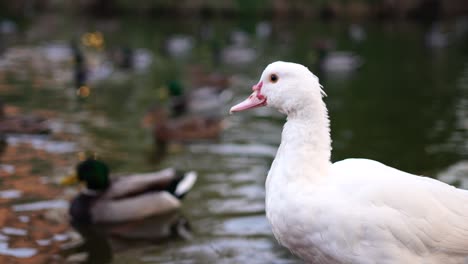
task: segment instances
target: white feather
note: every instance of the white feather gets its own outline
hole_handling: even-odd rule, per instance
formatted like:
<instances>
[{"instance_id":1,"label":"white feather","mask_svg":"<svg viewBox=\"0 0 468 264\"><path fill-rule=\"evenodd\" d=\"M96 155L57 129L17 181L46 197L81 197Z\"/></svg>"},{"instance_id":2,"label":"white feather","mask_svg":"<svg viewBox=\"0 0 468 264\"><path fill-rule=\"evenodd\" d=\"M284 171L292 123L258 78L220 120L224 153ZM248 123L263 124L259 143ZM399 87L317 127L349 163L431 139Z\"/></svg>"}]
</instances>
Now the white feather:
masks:
<instances>
[{"instance_id":1,"label":"white feather","mask_svg":"<svg viewBox=\"0 0 468 264\"><path fill-rule=\"evenodd\" d=\"M192 171L185 173L184 177L179 183L176 188L174 193L175 193L176 196L180 196L186 193L192 188L195 183L197 179L197 173L193 171Z\"/></svg>"}]
</instances>

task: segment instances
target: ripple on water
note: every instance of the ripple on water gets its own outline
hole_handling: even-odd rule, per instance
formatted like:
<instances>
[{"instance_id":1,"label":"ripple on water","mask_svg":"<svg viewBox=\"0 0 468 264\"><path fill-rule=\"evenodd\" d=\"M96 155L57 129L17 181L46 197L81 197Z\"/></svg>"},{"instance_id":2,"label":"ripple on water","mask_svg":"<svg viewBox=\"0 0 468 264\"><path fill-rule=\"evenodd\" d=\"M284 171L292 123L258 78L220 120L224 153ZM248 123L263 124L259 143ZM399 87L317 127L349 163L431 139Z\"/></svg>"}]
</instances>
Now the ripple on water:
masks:
<instances>
[{"instance_id":1,"label":"ripple on water","mask_svg":"<svg viewBox=\"0 0 468 264\"><path fill-rule=\"evenodd\" d=\"M36 243L40 246L46 246L51 245L52 241L51 239L39 239L41 240L36 240Z\"/></svg>"},{"instance_id":2,"label":"ripple on water","mask_svg":"<svg viewBox=\"0 0 468 264\"><path fill-rule=\"evenodd\" d=\"M269 145L257 144L198 144L194 144L189 147L190 151L194 153L207 153L205 152L224 155L237 155L259 157L265 157L274 158L276 154L277 148Z\"/></svg>"},{"instance_id":3,"label":"ripple on water","mask_svg":"<svg viewBox=\"0 0 468 264\"><path fill-rule=\"evenodd\" d=\"M38 250L33 248L9 248L8 243L2 242L0 242L0 255L10 256L18 258L28 258L33 256L37 254Z\"/></svg>"},{"instance_id":4,"label":"ripple on water","mask_svg":"<svg viewBox=\"0 0 468 264\"><path fill-rule=\"evenodd\" d=\"M7 135L7 143L13 146L24 143L26 144L30 144L33 148L43 150L52 153L70 153L76 151L76 143L72 142L67 142L61 141L51 140L49 136L43 135Z\"/></svg>"},{"instance_id":5,"label":"ripple on water","mask_svg":"<svg viewBox=\"0 0 468 264\"><path fill-rule=\"evenodd\" d=\"M225 220L219 229L215 229L215 234L219 235L223 235L240 236L240 237L247 236L271 236L271 229L269 223L264 215L255 215L253 216L245 216L232 218Z\"/></svg>"},{"instance_id":6,"label":"ripple on water","mask_svg":"<svg viewBox=\"0 0 468 264\"><path fill-rule=\"evenodd\" d=\"M265 189L261 186L248 184L240 186L233 187L231 183L214 183L200 187L202 192L207 192L213 194L213 196L222 197L229 197L234 198L255 200L259 200L264 201Z\"/></svg>"},{"instance_id":7,"label":"ripple on water","mask_svg":"<svg viewBox=\"0 0 468 264\"><path fill-rule=\"evenodd\" d=\"M0 170L4 171L10 174L13 174L15 171L15 166L7 164L0 164Z\"/></svg>"},{"instance_id":8,"label":"ripple on water","mask_svg":"<svg viewBox=\"0 0 468 264\"><path fill-rule=\"evenodd\" d=\"M19 204L13 206L13 210L17 212L24 211L34 211L48 209L57 209L68 208L69 204L68 201L59 199L60 200L50 200L34 202L33 203Z\"/></svg>"},{"instance_id":9,"label":"ripple on water","mask_svg":"<svg viewBox=\"0 0 468 264\"><path fill-rule=\"evenodd\" d=\"M26 236L27 234L27 230L17 228L9 227L4 227L1 229L3 234L7 235L18 236Z\"/></svg>"},{"instance_id":10,"label":"ripple on water","mask_svg":"<svg viewBox=\"0 0 468 264\"><path fill-rule=\"evenodd\" d=\"M437 179L448 183L452 185L455 185L463 189L468 189L468 180L466 176L468 175L468 160L463 160L452 165L438 174Z\"/></svg>"},{"instance_id":11,"label":"ripple on water","mask_svg":"<svg viewBox=\"0 0 468 264\"><path fill-rule=\"evenodd\" d=\"M263 183L265 181L268 170L265 166L252 166L251 165L250 170L237 172L231 175L230 178L234 179L237 181L250 181L252 180Z\"/></svg>"},{"instance_id":12,"label":"ripple on water","mask_svg":"<svg viewBox=\"0 0 468 264\"><path fill-rule=\"evenodd\" d=\"M228 175L217 173L213 173L205 174L203 177L211 183L217 184L218 183L222 183L227 184L231 186L242 184L259 184L263 186L267 173L267 169L262 166L243 166L242 169L244 169L243 171L239 171L239 170ZM250 167L250 169L245 171L246 167Z\"/></svg>"},{"instance_id":13,"label":"ripple on water","mask_svg":"<svg viewBox=\"0 0 468 264\"><path fill-rule=\"evenodd\" d=\"M175 247L169 248L161 246L154 256L148 252L138 259L144 263L158 263L162 264L183 263L219 263L223 264L246 263L252 264L269 263L283 264L284 263L300 263L300 262L288 259L282 258L281 253L275 250L276 243L266 238L237 238L227 237L223 238L212 239L208 241L201 241L190 244L185 244L180 247ZM126 263L117 261L116 263Z\"/></svg>"},{"instance_id":14,"label":"ripple on water","mask_svg":"<svg viewBox=\"0 0 468 264\"><path fill-rule=\"evenodd\" d=\"M226 162L223 163L223 169L228 171L231 170L238 171L247 167L258 166L258 164L262 164L265 163L265 159L260 157L237 156L236 157L232 156L231 156L227 157L225 157Z\"/></svg>"},{"instance_id":15,"label":"ripple on water","mask_svg":"<svg viewBox=\"0 0 468 264\"><path fill-rule=\"evenodd\" d=\"M206 202L208 207L208 209L211 215L215 215L217 214L221 215L232 214L246 214L263 213L265 210L265 208L263 200L258 200L258 201L246 199L231 199L226 197L219 199L213 199Z\"/></svg>"},{"instance_id":16,"label":"ripple on water","mask_svg":"<svg viewBox=\"0 0 468 264\"><path fill-rule=\"evenodd\" d=\"M0 198L5 199L13 199L18 198L22 196L22 192L18 190L3 190L1 191L0 192Z\"/></svg>"},{"instance_id":17,"label":"ripple on water","mask_svg":"<svg viewBox=\"0 0 468 264\"><path fill-rule=\"evenodd\" d=\"M28 223L30 221L30 217L29 216L21 215L19 217L18 215L18 220L19 218L20 222L24 223Z\"/></svg>"}]
</instances>

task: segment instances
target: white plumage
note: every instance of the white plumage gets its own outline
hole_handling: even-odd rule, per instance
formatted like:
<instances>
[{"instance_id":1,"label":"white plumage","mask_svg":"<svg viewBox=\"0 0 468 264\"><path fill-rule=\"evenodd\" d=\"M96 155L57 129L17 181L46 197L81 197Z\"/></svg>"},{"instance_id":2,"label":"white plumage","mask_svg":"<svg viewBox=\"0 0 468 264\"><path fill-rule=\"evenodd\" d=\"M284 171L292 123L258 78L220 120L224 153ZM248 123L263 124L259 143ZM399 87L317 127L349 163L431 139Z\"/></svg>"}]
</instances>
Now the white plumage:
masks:
<instances>
[{"instance_id":1,"label":"white plumage","mask_svg":"<svg viewBox=\"0 0 468 264\"><path fill-rule=\"evenodd\" d=\"M331 143L327 110L322 98L322 90L317 78L304 66L292 63L274 62L265 69L259 83L253 87L254 93L243 102L230 109L234 112L266 105L277 109L288 116L282 134L282 140L266 181L266 212L274 234L279 242L308 263L394 264L407 263L442 264L468 263L468 192L430 178L413 175L368 159L348 159L334 163L330 163Z\"/></svg>"}]
</instances>

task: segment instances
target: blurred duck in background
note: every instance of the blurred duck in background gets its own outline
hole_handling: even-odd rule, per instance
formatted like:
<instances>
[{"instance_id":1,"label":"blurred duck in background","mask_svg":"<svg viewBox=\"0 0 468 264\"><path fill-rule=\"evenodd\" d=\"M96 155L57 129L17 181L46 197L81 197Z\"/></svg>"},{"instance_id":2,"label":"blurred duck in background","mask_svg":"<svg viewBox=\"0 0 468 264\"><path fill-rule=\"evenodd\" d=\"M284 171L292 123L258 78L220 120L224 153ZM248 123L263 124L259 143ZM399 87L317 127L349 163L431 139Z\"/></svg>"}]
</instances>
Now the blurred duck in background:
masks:
<instances>
[{"instance_id":1,"label":"blurred duck in background","mask_svg":"<svg viewBox=\"0 0 468 264\"><path fill-rule=\"evenodd\" d=\"M33 115L7 115L5 112L5 107L3 101L0 100L0 134L45 134L50 133L50 129L45 118Z\"/></svg>"},{"instance_id":2,"label":"blurred duck in background","mask_svg":"<svg viewBox=\"0 0 468 264\"><path fill-rule=\"evenodd\" d=\"M314 45L318 54L317 67L320 72L327 73L347 73L355 71L363 65L363 59L358 55L353 52L347 51L331 51L334 45L331 41L327 40L320 40L322 41L317 41Z\"/></svg>"},{"instance_id":3,"label":"blurred duck in background","mask_svg":"<svg viewBox=\"0 0 468 264\"><path fill-rule=\"evenodd\" d=\"M351 24L348 29L348 35L350 39L353 43L358 44L362 43L366 40L367 36L366 32L363 27L359 24Z\"/></svg>"},{"instance_id":4,"label":"blurred duck in background","mask_svg":"<svg viewBox=\"0 0 468 264\"><path fill-rule=\"evenodd\" d=\"M221 52L221 61L227 65L238 66L242 66L247 65L254 62L258 58L257 50L253 48L249 45L250 43L250 39L249 35L245 32L240 30L236 30L230 33L230 40L231 44L223 48Z\"/></svg>"},{"instance_id":5,"label":"blurred duck in background","mask_svg":"<svg viewBox=\"0 0 468 264\"><path fill-rule=\"evenodd\" d=\"M230 86L231 82L230 77L225 75L218 72L208 72L206 69L199 65L193 65L188 69L189 83L194 87L210 87L215 91L222 92Z\"/></svg>"},{"instance_id":6,"label":"blurred duck in background","mask_svg":"<svg viewBox=\"0 0 468 264\"><path fill-rule=\"evenodd\" d=\"M193 37L186 35L173 35L168 38L165 43L165 50L168 55L174 58L181 58L186 57L190 55L194 47L195 43Z\"/></svg>"},{"instance_id":7,"label":"blurred duck in background","mask_svg":"<svg viewBox=\"0 0 468 264\"><path fill-rule=\"evenodd\" d=\"M206 117L217 117L221 111L222 107L232 98L232 92L227 89L229 86L230 82L229 78L221 74L214 73L212 74L207 74L199 69L194 69L190 72L191 82L196 88L189 91L185 89L181 81L177 80L171 80L166 87L169 98L169 103L173 116L179 116L189 114L200 115Z\"/></svg>"},{"instance_id":8,"label":"blurred duck in background","mask_svg":"<svg viewBox=\"0 0 468 264\"><path fill-rule=\"evenodd\" d=\"M214 118L198 116L187 116L175 118L170 118L167 110L161 107L157 106L149 109L143 119L143 127L152 129L154 139L157 146L164 146L169 142L183 142L207 139L214 139L219 137L223 129L223 121L219 118Z\"/></svg>"},{"instance_id":9,"label":"blurred duck in background","mask_svg":"<svg viewBox=\"0 0 468 264\"><path fill-rule=\"evenodd\" d=\"M133 49L127 46L123 46L123 47L116 48L110 51L110 58L119 69L128 70L129 70L133 69L134 65L133 59L134 53Z\"/></svg>"},{"instance_id":10,"label":"blurred duck in background","mask_svg":"<svg viewBox=\"0 0 468 264\"><path fill-rule=\"evenodd\" d=\"M74 76L75 88L78 89L86 85L87 77L87 72L85 58L77 42L77 41L72 40L70 46L72 52L74 69Z\"/></svg>"},{"instance_id":11,"label":"blurred duck in background","mask_svg":"<svg viewBox=\"0 0 468 264\"><path fill-rule=\"evenodd\" d=\"M181 205L181 199L188 193L195 183L198 175L193 171L187 172L180 172L170 168L156 172L127 175L112 181L109 176L109 168L105 163L99 160L91 158L87 158L76 166L76 173L67 177L62 180L62 184L70 184L78 181L86 183L86 188L76 197L72 200L69 212L73 223L112 223L133 221L156 215L162 215L179 209Z\"/></svg>"},{"instance_id":12,"label":"blurred duck in background","mask_svg":"<svg viewBox=\"0 0 468 264\"><path fill-rule=\"evenodd\" d=\"M88 97L90 94L90 88L87 84L88 78L88 69L86 63L85 57L78 44L76 40L72 40L70 46L72 54L73 60L73 71L74 83L76 91L76 95L82 98Z\"/></svg>"},{"instance_id":13,"label":"blurred duck in background","mask_svg":"<svg viewBox=\"0 0 468 264\"><path fill-rule=\"evenodd\" d=\"M108 53L108 57L114 66L118 69L125 71L130 71L143 72L147 70L151 65L153 60L153 56L152 52L146 49L140 48L136 48L136 49L126 45L124 45L109 49Z\"/></svg>"},{"instance_id":14,"label":"blurred duck in background","mask_svg":"<svg viewBox=\"0 0 468 264\"><path fill-rule=\"evenodd\" d=\"M448 46L449 44L449 33L444 31L441 24L436 22L435 23L431 25L429 29L425 34L425 43L426 47L433 49L444 48Z\"/></svg>"}]
</instances>

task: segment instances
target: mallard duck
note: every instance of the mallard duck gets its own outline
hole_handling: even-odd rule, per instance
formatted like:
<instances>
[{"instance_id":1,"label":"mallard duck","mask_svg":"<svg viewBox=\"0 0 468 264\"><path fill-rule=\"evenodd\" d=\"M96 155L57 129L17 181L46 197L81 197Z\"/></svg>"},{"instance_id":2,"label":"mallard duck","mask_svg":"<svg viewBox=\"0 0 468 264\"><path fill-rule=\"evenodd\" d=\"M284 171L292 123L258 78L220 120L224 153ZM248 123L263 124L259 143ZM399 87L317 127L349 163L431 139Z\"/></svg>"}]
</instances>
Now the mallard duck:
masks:
<instances>
[{"instance_id":1,"label":"mallard duck","mask_svg":"<svg viewBox=\"0 0 468 264\"><path fill-rule=\"evenodd\" d=\"M134 50L128 46L123 46L115 48L109 52L109 57L118 68L124 70L130 70L132 69L134 65L133 58L134 54Z\"/></svg>"},{"instance_id":2,"label":"mallard duck","mask_svg":"<svg viewBox=\"0 0 468 264\"><path fill-rule=\"evenodd\" d=\"M213 116L220 111L226 102L230 100L233 93L226 89L228 84L224 81L220 81L219 86L215 86L216 81L213 78L212 83L214 85L198 86L190 91L186 90L181 82L177 80L170 81L166 87L170 98L170 106L173 116L180 116L189 113L207 116Z\"/></svg>"},{"instance_id":3,"label":"mallard duck","mask_svg":"<svg viewBox=\"0 0 468 264\"><path fill-rule=\"evenodd\" d=\"M87 72L86 61L84 55L75 40L72 40L70 44L70 48L73 54L74 76L75 87L76 89L80 89L81 87L86 86L87 80Z\"/></svg>"},{"instance_id":4,"label":"mallard duck","mask_svg":"<svg viewBox=\"0 0 468 264\"><path fill-rule=\"evenodd\" d=\"M181 58L186 57L190 55L194 47L194 41L193 37L186 35L173 35L166 40L165 46L165 50L169 56L176 58Z\"/></svg>"},{"instance_id":5,"label":"mallard duck","mask_svg":"<svg viewBox=\"0 0 468 264\"><path fill-rule=\"evenodd\" d=\"M220 92L229 87L231 81L230 77L225 75L218 72L208 72L202 67L198 65L193 65L188 69L188 73L190 84L194 87L210 87L214 90Z\"/></svg>"},{"instance_id":6,"label":"mallard duck","mask_svg":"<svg viewBox=\"0 0 468 264\"><path fill-rule=\"evenodd\" d=\"M337 74L342 73L349 73L353 72L358 69L363 65L364 61L360 56L353 52L349 51L333 51L334 45L333 41L324 39L326 40L317 41L314 45L318 55L317 68L318 72L327 73L333 73Z\"/></svg>"},{"instance_id":7,"label":"mallard duck","mask_svg":"<svg viewBox=\"0 0 468 264\"><path fill-rule=\"evenodd\" d=\"M37 116L31 115L18 115L10 116L5 114L3 102L0 99L0 133L5 134L45 134L50 132L50 130L46 123L46 119Z\"/></svg>"},{"instance_id":8,"label":"mallard duck","mask_svg":"<svg viewBox=\"0 0 468 264\"><path fill-rule=\"evenodd\" d=\"M72 200L69 212L73 222L84 223L117 222L125 222L142 219L154 215L161 215L178 209L181 205L181 200L193 186L197 178L197 174L194 171L183 173L170 168L156 172L128 175L112 181L109 176L109 168L105 163L99 160L91 158L88 158L77 165L75 174L63 180L62 183L71 183L75 180L86 183L86 187L79 195Z\"/></svg>"},{"instance_id":9,"label":"mallard duck","mask_svg":"<svg viewBox=\"0 0 468 264\"><path fill-rule=\"evenodd\" d=\"M147 128L152 128L154 137L156 142L160 143L172 141L178 141L178 142L218 138L223 129L223 123L221 119L217 118L207 118L199 116L188 116L170 119L168 111L166 109L159 107L152 107L146 114L143 120L143 126Z\"/></svg>"}]
</instances>

